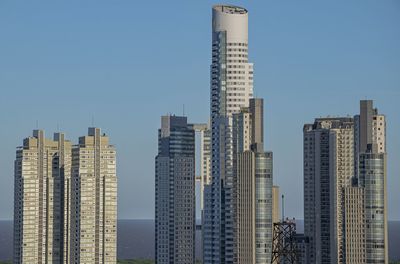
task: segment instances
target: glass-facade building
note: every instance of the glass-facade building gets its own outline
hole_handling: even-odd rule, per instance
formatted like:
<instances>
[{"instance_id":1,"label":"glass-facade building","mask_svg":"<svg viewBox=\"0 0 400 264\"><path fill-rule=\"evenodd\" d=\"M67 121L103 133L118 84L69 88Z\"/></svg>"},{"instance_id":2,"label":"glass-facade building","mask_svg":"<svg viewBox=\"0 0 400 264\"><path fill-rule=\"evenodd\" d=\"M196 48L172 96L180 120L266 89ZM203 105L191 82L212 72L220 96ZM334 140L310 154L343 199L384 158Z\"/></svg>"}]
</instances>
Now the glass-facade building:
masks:
<instances>
[{"instance_id":1,"label":"glass-facade building","mask_svg":"<svg viewBox=\"0 0 400 264\"><path fill-rule=\"evenodd\" d=\"M366 254L366 263L380 263L385 264L386 262L386 234L385 195L386 178L385 153L362 153L360 155L359 178L359 182L360 186L364 187L365 197L365 222L366 228L365 232Z\"/></svg>"},{"instance_id":2,"label":"glass-facade building","mask_svg":"<svg viewBox=\"0 0 400 264\"><path fill-rule=\"evenodd\" d=\"M270 263L272 251L272 206L273 164L273 157L272 152L266 152L264 153L256 153L255 172L255 238L255 263L259 264L264 263Z\"/></svg>"},{"instance_id":3,"label":"glass-facade building","mask_svg":"<svg viewBox=\"0 0 400 264\"><path fill-rule=\"evenodd\" d=\"M191 125L187 124L187 118L178 116L163 116L161 120L161 128L158 132L158 154L155 159L155 242L156 264L168 264L172 263L181 264L190 264L195 262L195 131Z\"/></svg>"}]
</instances>

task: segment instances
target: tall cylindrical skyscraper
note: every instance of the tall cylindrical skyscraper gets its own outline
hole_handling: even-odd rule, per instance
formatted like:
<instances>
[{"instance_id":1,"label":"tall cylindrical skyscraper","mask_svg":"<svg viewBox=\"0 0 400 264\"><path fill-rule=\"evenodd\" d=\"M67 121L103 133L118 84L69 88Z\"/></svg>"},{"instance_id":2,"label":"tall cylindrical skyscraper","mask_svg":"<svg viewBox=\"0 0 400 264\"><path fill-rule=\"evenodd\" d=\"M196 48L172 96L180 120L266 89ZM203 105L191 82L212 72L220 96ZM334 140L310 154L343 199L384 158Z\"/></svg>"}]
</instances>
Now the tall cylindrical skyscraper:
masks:
<instances>
[{"instance_id":1,"label":"tall cylindrical skyscraper","mask_svg":"<svg viewBox=\"0 0 400 264\"><path fill-rule=\"evenodd\" d=\"M248 11L242 7L218 5L213 7L212 12L212 53L211 76L211 118L221 116L229 117L234 113L239 112L241 107L248 106L249 100L253 95L253 64L248 62Z\"/></svg>"},{"instance_id":2,"label":"tall cylindrical skyscraper","mask_svg":"<svg viewBox=\"0 0 400 264\"><path fill-rule=\"evenodd\" d=\"M249 100L253 95L253 65L248 62L248 11L241 7L226 5L217 5L212 7L212 62L210 71L211 83L210 106L212 137L212 184L205 187L205 201L203 239L203 253L204 263L233 263L234 259L234 194L233 190L234 182L234 153L232 131L233 121L232 114L240 112L241 107L249 107Z\"/></svg>"}]
</instances>

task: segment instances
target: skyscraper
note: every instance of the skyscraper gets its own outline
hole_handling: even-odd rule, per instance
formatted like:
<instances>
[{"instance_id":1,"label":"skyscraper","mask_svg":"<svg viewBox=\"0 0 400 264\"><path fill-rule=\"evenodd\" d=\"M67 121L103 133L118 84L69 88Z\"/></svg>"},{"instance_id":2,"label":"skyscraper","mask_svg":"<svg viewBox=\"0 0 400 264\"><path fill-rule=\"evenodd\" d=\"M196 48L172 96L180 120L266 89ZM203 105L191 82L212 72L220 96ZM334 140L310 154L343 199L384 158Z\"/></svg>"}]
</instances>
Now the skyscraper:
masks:
<instances>
[{"instance_id":1,"label":"skyscraper","mask_svg":"<svg viewBox=\"0 0 400 264\"><path fill-rule=\"evenodd\" d=\"M117 251L116 247L117 239L117 187L116 164L116 151L113 145L110 145L108 136L101 134L100 128L89 128L87 136L80 137L78 145L73 147L72 151L71 220L71 246L70 263L116 263Z\"/></svg>"},{"instance_id":2,"label":"skyscraper","mask_svg":"<svg viewBox=\"0 0 400 264\"><path fill-rule=\"evenodd\" d=\"M360 114L352 118L322 118L316 119L315 124L304 125L304 202L305 234L309 239L309 246L310 262L315 263L388 263L387 223L386 172L386 145L385 132L386 128L385 117L374 108L372 100L361 100L360 105Z\"/></svg>"},{"instance_id":3,"label":"skyscraper","mask_svg":"<svg viewBox=\"0 0 400 264\"><path fill-rule=\"evenodd\" d=\"M234 162L235 166L234 175L233 196L234 200L233 204L234 210L234 263L269 263L271 259L272 243L272 191L273 157L272 152L264 152L263 147L264 143L263 136L263 99L250 99L249 108L242 108L241 112L233 115L234 120L233 124L234 151L235 155Z\"/></svg>"},{"instance_id":4,"label":"skyscraper","mask_svg":"<svg viewBox=\"0 0 400 264\"><path fill-rule=\"evenodd\" d=\"M33 130L33 137L25 138L22 146L17 149L15 164L14 221L14 263L63 263L64 253L68 248L68 221L65 221L69 214L69 204L65 199L69 194L71 155L71 143L64 139L64 134L56 133L53 140L45 138L44 130Z\"/></svg>"},{"instance_id":5,"label":"skyscraper","mask_svg":"<svg viewBox=\"0 0 400 264\"><path fill-rule=\"evenodd\" d=\"M187 117L171 116L163 116L161 119L161 128L158 132L158 154L155 159L155 241L156 263L159 264L167 263L186 264L194 263L195 259L195 132L192 125L187 124Z\"/></svg>"},{"instance_id":6,"label":"skyscraper","mask_svg":"<svg viewBox=\"0 0 400 264\"><path fill-rule=\"evenodd\" d=\"M344 263L345 259L344 245L345 241L344 222L344 188L351 185L354 174L354 141L353 118L317 118L313 124L305 124L304 131L304 221L305 236L309 237L309 259L311 263Z\"/></svg>"},{"instance_id":7,"label":"skyscraper","mask_svg":"<svg viewBox=\"0 0 400 264\"><path fill-rule=\"evenodd\" d=\"M388 246L387 223L387 198L386 187L387 183L386 174L386 125L385 116L378 113L378 109L373 108L373 100L362 100L360 103L360 114L355 116L357 130L355 134L355 149L358 162L356 164L358 180L358 185L364 189L365 223L365 233L366 263L388 263Z\"/></svg>"},{"instance_id":8,"label":"skyscraper","mask_svg":"<svg viewBox=\"0 0 400 264\"><path fill-rule=\"evenodd\" d=\"M116 263L116 255L117 187L115 153L115 148L108 144L108 137L100 134L100 128L89 128L89 136L81 137L78 145L72 146L71 142L66 140L63 133L55 133L53 140L45 138L43 130L34 130L33 137L24 139L23 146L18 148L15 164L14 234L14 263Z\"/></svg>"},{"instance_id":9,"label":"skyscraper","mask_svg":"<svg viewBox=\"0 0 400 264\"><path fill-rule=\"evenodd\" d=\"M234 166L233 162L234 156L232 129L233 122L232 115L240 112L241 108L249 106L249 100L253 95L253 65L248 62L248 13L246 9L237 6L217 5L212 7L212 51L211 78L211 100L210 104L212 139L212 184L205 187L205 202L203 234L203 263L232 263L234 259L234 199L233 195L234 175Z\"/></svg>"}]
</instances>

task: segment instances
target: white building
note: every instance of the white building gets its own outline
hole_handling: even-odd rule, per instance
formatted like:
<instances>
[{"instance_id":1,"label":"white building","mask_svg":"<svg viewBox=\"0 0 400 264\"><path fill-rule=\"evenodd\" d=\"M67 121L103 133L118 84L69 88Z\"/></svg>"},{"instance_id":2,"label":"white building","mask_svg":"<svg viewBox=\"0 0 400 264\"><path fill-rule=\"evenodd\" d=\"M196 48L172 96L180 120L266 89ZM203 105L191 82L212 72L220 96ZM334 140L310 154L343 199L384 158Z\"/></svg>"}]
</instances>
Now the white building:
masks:
<instances>
[{"instance_id":1,"label":"white building","mask_svg":"<svg viewBox=\"0 0 400 264\"><path fill-rule=\"evenodd\" d=\"M248 62L248 13L246 9L237 6L217 5L212 7L212 62L210 71L211 83L211 95L210 102L212 141L212 184L205 187L204 193L205 199L205 206L203 224L203 263L211 263L232 262L234 257L234 245L233 241L234 233L232 194L233 180L233 150L232 127L233 123L232 114L237 113L244 107L249 107L249 99L253 97L253 65Z\"/></svg>"}]
</instances>

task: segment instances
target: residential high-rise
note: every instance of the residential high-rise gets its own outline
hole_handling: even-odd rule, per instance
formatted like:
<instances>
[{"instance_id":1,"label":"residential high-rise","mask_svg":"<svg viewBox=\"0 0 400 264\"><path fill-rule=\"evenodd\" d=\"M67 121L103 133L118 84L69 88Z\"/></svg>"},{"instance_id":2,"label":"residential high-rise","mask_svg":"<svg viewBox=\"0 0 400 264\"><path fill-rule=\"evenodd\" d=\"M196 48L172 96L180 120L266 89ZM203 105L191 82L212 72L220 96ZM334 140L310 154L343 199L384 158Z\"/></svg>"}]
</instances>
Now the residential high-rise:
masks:
<instances>
[{"instance_id":1,"label":"residential high-rise","mask_svg":"<svg viewBox=\"0 0 400 264\"><path fill-rule=\"evenodd\" d=\"M385 153L377 153L372 150L360 154L359 180L360 186L364 187L365 197L365 230L366 256L365 254L366 263L388 263L387 225L386 198L385 192L386 186L386 174Z\"/></svg>"},{"instance_id":2,"label":"residential high-rise","mask_svg":"<svg viewBox=\"0 0 400 264\"><path fill-rule=\"evenodd\" d=\"M305 234L309 239L310 263L388 263L387 222L386 171L386 129L385 116L378 113L371 100L361 100L360 105L360 114L353 118L324 118L316 119L315 124L304 125L304 202Z\"/></svg>"},{"instance_id":3,"label":"residential high-rise","mask_svg":"<svg viewBox=\"0 0 400 264\"><path fill-rule=\"evenodd\" d=\"M246 151L239 154L237 162L238 169L237 170L236 205L237 209L235 219L235 254L235 263L269 263L271 259L272 243L272 152L262 152Z\"/></svg>"},{"instance_id":4,"label":"residential high-rise","mask_svg":"<svg viewBox=\"0 0 400 264\"><path fill-rule=\"evenodd\" d=\"M192 125L188 125L186 117L172 116L163 116L161 119L161 128L158 132L158 154L155 159L155 241L156 263L161 264L165 263L188 264L195 262L195 131Z\"/></svg>"},{"instance_id":5,"label":"residential high-rise","mask_svg":"<svg viewBox=\"0 0 400 264\"><path fill-rule=\"evenodd\" d=\"M345 241L344 243L345 259L346 263L358 264L371 263L366 261L365 234L365 217L364 194L364 189L356 186L349 186L345 188L344 201L344 205L345 209L344 216Z\"/></svg>"},{"instance_id":6,"label":"residential high-rise","mask_svg":"<svg viewBox=\"0 0 400 264\"><path fill-rule=\"evenodd\" d=\"M117 251L117 186L116 163L116 150L114 146L109 144L109 137L101 133L99 128L89 128L87 136L80 137L78 145L74 146L72 150L71 219L71 249L69 263L116 263Z\"/></svg>"},{"instance_id":7,"label":"residential high-rise","mask_svg":"<svg viewBox=\"0 0 400 264\"><path fill-rule=\"evenodd\" d=\"M360 100L360 114L355 116L357 130L355 132L355 148L357 160L355 166L357 170L358 182L358 186L364 188L365 224L365 240L366 256L365 254L366 263L388 263L387 207L387 196L386 187L387 183L386 174L386 125L385 116L378 113L378 109L373 108L373 100Z\"/></svg>"},{"instance_id":8,"label":"residential high-rise","mask_svg":"<svg viewBox=\"0 0 400 264\"><path fill-rule=\"evenodd\" d=\"M54 140L46 139L42 130L34 130L33 136L25 139L22 147L17 150L17 157L15 163L14 263L116 263L117 185L115 155L115 148L108 144L108 137L100 134L100 128L89 128L89 136L81 137L78 145L72 146L70 141L65 140L64 133L54 133Z\"/></svg>"},{"instance_id":9,"label":"residential high-rise","mask_svg":"<svg viewBox=\"0 0 400 264\"><path fill-rule=\"evenodd\" d=\"M65 198L69 196L70 192L68 187L70 183L71 143L64 139L64 134L56 133L53 140L45 138L44 131L40 130L33 130L33 137L24 138L23 145L17 149L15 164L14 221L14 263L63 263L64 253L68 251L68 226L69 204Z\"/></svg>"},{"instance_id":10,"label":"residential high-rise","mask_svg":"<svg viewBox=\"0 0 400 264\"><path fill-rule=\"evenodd\" d=\"M310 263L344 263L345 259L344 245L345 243L345 224L343 220L345 211L344 202L344 187L351 186L354 173L354 141L353 118L317 118L313 124L305 124L304 129L304 221L305 236L309 238L309 257Z\"/></svg>"},{"instance_id":11,"label":"residential high-rise","mask_svg":"<svg viewBox=\"0 0 400 264\"><path fill-rule=\"evenodd\" d=\"M235 179L233 187L234 225L234 263L269 263L271 259L272 245L272 203L273 157L272 152L264 152L263 147L264 143L263 136L263 99L250 99L249 108L242 108L241 112L234 114L233 130L234 146L234 152L237 158L234 158L235 169L234 172Z\"/></svg>"},{"instance_id":12,"label":"residential high-rise","mask_svg":"<svg viewBox=\"0 0 400 264\"><path fill-rule=\"evenodd\" d=\"M354 146L356 155L355 156L355 166L356 176L358 176L359 162L359 154L365 152L366 152L368 145L371 144L375 145L375 152L380 153L386 153L386 120L384 115L378 113L378 109L373 107L373 100L360 100L360 114L354 116L355 124L355 131L354 135L355 139L355 144Z\"/></svg>"},{"instance_id":13,"label":"residential high-rise","mask_svg":"<svg viewBox=\"0 0 400 264\"><path fill-rule=\"evenodd\" d=\"M210 104L211 114L212 145L211 149L212 157L212 184L205 187L204 215L203 226L203 263L233 263L234 259L234 195L233 191L234 181L234 156L232 128L233 123L232 114L240 112L241 108L249 106L249 100L253 95L253 65L248 62L248 11L241 7L226 5L217 5L212 7L212 49L211 80L211 100Z\"/></svg>"}]
</instances>

